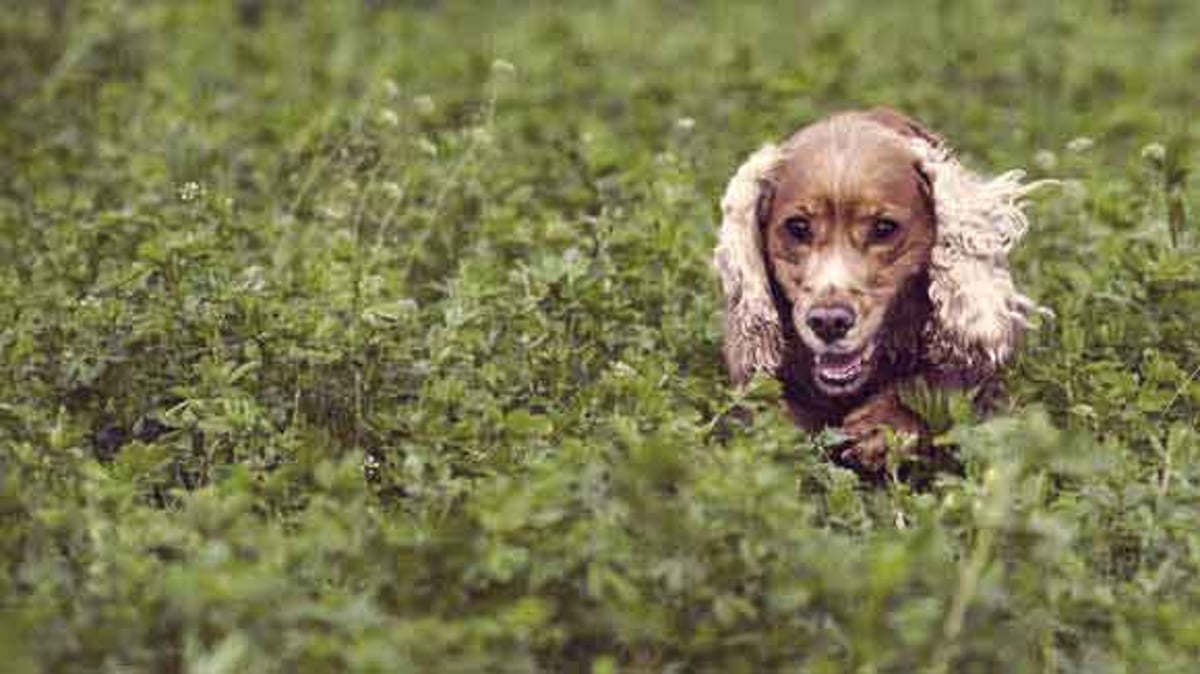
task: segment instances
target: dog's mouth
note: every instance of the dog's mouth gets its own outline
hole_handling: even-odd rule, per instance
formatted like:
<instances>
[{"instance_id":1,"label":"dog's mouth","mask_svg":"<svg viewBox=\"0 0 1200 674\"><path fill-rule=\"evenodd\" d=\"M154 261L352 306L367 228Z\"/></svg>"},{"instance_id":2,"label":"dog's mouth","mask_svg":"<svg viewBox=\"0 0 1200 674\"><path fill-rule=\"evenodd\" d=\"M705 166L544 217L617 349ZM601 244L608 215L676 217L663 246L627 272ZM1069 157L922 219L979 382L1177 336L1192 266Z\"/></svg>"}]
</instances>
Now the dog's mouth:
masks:
<instances>
[{"instance_id":1,"label":"dog's mouth","mask_svg":"<svg viewBox=\"0 0 1200 674\"><path fill-rule=\"evenodd\" d=\"M814 354L814 363L813 372L816 383L828 395L845 395L853 392L863 385L869 376L874 352L874 343L870 343L854 351L844 352L830 352Z\"/></svg>"}]
</instances>

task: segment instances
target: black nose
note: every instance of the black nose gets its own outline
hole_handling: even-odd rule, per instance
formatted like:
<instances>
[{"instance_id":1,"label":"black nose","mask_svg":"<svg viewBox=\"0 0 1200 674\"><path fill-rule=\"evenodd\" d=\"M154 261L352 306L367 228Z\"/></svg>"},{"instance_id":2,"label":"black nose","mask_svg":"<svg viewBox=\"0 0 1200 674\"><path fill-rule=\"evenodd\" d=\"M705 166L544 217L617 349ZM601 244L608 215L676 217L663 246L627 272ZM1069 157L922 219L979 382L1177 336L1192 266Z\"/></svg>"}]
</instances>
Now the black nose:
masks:
<instances>
[{"instance_id":1,"label":"black nose","mask_svg":"<svg viewBox=\"0 0 1200 674\"><path fill-rule=\"evenodd\" d=\"M828 343L833 342L845 336L854 325L856 317L852 308L843 304L835 304L833 305L822 305L814 307L807 314L806 323L819 338Z\"/></svg>"}]
</instances>

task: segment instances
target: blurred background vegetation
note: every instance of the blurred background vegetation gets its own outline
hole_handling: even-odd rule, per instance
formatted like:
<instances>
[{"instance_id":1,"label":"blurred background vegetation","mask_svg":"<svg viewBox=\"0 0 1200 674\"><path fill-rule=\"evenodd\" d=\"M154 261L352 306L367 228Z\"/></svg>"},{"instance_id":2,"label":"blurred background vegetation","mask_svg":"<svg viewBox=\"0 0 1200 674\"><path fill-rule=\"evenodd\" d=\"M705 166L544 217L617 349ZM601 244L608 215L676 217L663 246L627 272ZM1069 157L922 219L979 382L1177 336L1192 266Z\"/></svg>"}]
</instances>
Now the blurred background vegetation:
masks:
<instances>
[{"instance_id":1,"label":"blurred background vegetation","mask_svg":"<svg viewBox=\"0 0 1200 674\"><path fill-rule=\"evenodd\" d=\"M1200 652L1200 360L1196 145L1200 132L1200 4L1183 0L822 2L577 2L8 0L0 6L0 502L0 666L11 672L1192 672ZM821 458L822 440L791 428L766 381L742 395L729 390L719 363L720 298L709 264L722 185L746 153L831 110L880 104L901 108L951 139L970 165L990 171L1019 167L1063 182L1030 204L1034 227L1016 257L1018 280L1057 316L1034 335L1009 377L1010 405L993 420L973 419L952 395L922 401L960 450L965 470L921 484L867 485Z\"/></svg>"}]
</instances>

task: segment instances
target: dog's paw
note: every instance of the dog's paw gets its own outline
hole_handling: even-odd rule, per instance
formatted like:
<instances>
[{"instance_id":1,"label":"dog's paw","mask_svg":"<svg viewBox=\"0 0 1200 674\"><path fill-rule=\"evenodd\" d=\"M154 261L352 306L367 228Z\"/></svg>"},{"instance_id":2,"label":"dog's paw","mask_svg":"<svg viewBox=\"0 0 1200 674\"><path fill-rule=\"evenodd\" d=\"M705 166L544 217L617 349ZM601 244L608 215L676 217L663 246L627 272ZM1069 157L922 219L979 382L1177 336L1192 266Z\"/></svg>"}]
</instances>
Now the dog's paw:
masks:
<instances>
[{"instance_id":1,"label":"dog's paw","mask_svg":"<svg viewBox=\"0 0 1200 674\"><path fill-rule=\"evenodd\" d=\"M888 468L888 456L913 455L929 444L930 436L928 428L920 418L910 411L900 406L889 406L884 409L866 407L848 416L843 423L843 431L849 440L838 456L839 463L849 466L861 473L871 475L882 475Z\"/></svg>"},{"instance_id":2,"label":"dog's paw","mask_svg":"<svg viewBox=\"0 0 1200 674\"><path fill-rule=\"evenodd\" d=\"M839 463L851 467L864 474L879 475L885 472L888 467L888 456L899 453L904 454L912 453L921 445L922 437L919 433L899 431L888 427L879 427L868 431L851 435L851 439L839 455Z\"/></svg>"}]
</instances>

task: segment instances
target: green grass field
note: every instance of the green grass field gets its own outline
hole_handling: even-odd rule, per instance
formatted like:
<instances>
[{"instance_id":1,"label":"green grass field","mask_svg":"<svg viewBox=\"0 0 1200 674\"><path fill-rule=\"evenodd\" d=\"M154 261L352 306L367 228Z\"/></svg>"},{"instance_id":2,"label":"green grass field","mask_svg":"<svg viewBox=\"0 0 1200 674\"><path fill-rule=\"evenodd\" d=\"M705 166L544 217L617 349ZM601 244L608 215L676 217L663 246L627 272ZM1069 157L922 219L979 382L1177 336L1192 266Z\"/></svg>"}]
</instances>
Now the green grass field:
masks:
<instances>
[{"instance_id":1,"label":"green grass field","mask_svg":"<svg viewBox=\"0 0 1200 674\"><path fill-rule=\"evenodd\" d=\"M1200 667L1200 182L1200 3L1185 0L820 2L576 2L10 0L0 10L0 672L467 672L1184 673ZM1014 260L1023 289L1054 311L1007 374L1010 405L990 421L973 418L960 395L913 395L961 452L964 474L873 488L821 458L821 442L789 424L770 382L731 392L719 360L721 297L710 263L722 186L746 153L831 110L881 104L902 108L952 140L970 165L991 172L1019 167L1063 182L1031 203L1032 230Z\"/></svg>"}]
</instances>

